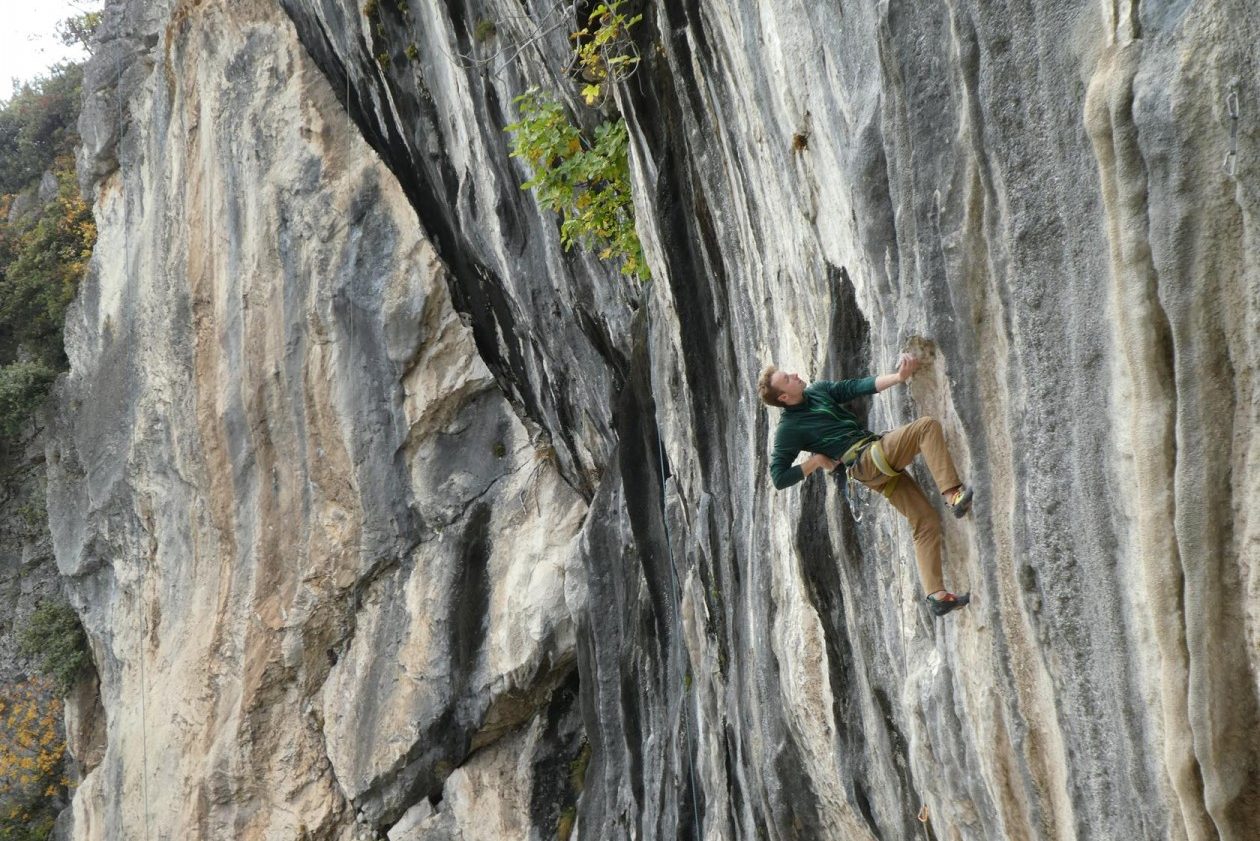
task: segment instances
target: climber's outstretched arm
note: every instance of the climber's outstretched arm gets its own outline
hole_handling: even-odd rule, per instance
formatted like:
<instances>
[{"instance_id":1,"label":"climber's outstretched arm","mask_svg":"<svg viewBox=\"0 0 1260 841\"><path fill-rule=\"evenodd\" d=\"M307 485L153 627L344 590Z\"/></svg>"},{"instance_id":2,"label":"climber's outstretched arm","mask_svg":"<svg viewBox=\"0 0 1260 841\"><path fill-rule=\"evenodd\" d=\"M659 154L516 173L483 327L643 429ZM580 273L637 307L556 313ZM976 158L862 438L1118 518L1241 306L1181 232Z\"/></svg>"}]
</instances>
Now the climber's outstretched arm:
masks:
<instances>
[{"instance_id":1,"label":"climber's outstretched arm","mask_svg":"<svg viewBox=\"0 0 1260 841\"><path fill-rule=\"evenodd\" d=\"M877 376L875 383L876 391L881 392L895 385L906 382L914 373L920 363L918 359L911 354L902 353L898 362L898 369L896 373Z\"/></svg>"}]
</instances>

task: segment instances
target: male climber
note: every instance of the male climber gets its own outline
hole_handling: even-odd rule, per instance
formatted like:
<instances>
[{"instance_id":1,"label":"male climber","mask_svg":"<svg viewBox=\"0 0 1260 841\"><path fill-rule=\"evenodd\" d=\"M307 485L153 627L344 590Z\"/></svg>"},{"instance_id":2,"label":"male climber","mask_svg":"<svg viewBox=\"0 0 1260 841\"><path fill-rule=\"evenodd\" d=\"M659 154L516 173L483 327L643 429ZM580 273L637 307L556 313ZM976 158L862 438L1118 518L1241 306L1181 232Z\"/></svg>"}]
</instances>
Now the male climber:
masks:
<instances>
[{"instance_id":1,"label":"male climber","mask_svg":"<svg viewBox=\"0 0 1260 841\"><path fill-rule=\"evenodd\" d=\"M947 448L939 422L927 416L878 437L861 426L854 415L841 406L856 398L877 393L908 380L919 366L918 358L902 353L896 373L835 382L816 381L807 385L799 376L767 365L758 378L758 394L765 404L783 409L776 431L770 471L775 487L781 490L798 482L820 468L829 471L841 462L853 478L881 493L912 525L917 563L927 602L938 617L969 604L970 594L956 595L944 589L941 560L942 531L939 516L913 478L902 470L922 451L935 482L956 517L963 517L971 508L972 490L961 483ZM802 450L814 454L798 465L792 464Z\"/></svg>"}]
</instances>

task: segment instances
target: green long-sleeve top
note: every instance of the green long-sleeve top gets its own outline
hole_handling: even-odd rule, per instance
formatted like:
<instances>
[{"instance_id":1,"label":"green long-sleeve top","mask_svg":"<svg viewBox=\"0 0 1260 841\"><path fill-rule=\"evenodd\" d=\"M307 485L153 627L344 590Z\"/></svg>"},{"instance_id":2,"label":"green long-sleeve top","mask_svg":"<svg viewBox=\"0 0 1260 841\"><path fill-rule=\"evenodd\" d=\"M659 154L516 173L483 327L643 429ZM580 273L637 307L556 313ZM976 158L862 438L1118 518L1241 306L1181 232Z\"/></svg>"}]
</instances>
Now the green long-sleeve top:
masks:
<instances>
[{"instance_id":1,"label":"green long-sleeve top","mask_svg":"<svg viewBox=\"0 0 1260 841\"><path fill-rule=\"evenodd\" d=\"M770 462L770 472L776 489L784 489L802 480L804 476L801 466L792 464L801 451L820 453L837 460L856 442L873 434L861 426L856 417L840 405L860 397L876 393L875 376L839 381L815 381L805 388L802 403L784 408L775 432L774 447Z\"/></svg>"}]
</instances>

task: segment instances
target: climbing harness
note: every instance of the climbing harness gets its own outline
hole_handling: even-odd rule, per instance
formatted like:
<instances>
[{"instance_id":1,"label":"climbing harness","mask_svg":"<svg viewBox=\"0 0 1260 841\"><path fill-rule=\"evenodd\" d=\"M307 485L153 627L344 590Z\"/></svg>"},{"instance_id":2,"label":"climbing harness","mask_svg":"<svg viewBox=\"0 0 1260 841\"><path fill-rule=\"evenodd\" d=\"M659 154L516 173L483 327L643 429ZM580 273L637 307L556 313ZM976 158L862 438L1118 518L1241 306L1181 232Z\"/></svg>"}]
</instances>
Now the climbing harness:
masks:
<instances>
[{"instance_id":1,"label":"climbing harness","mask_svg":"<svg viewBox=\"0 0 1260 841\"><path fill-rule=\"evenodd\" d=\"M885 498L890 498L903 472L892 466L883 449L881 441L882 436L872 436L860 440L852 445L842 456L840 460L845 470L841 488L855 522L861 522L863 512L856 506L865 506L865 500L855 501L859 499L858 486L862 484L855 475L855 471L865 453L870 452L872 462L881 473L891 478L880 491Z\"/></svg>"},{"instance_id":2,"label":"climbing harness","mask_svg":"<svg viewBox=\"0 0 1260 841\"><path fill-rule=\"evenodd\" d=\"M1226 154L1221 168L1232 178L1236 176L1238 119L1239 115L1239 98L1238 91L1240 79L1236 76L1231 78L1227 86L1226 105L1227 116L1231 119L1230 130L1230 149Z\"/></svg>"}]
</instances>

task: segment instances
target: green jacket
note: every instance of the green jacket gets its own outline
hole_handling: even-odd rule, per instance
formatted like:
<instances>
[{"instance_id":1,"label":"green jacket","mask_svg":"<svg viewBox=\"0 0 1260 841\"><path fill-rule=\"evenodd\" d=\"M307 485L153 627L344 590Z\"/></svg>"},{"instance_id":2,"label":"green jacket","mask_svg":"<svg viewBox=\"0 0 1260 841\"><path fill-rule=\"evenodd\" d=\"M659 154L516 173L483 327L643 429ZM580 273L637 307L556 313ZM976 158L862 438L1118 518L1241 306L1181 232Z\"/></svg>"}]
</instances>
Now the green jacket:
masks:
<instances>
[{"instance_id":1,"label":"green jacket","mask_svg":"<svg viewBox=\"0 0 1260 841\"><path fill-rule=\"evenodd\" d=\"M839 382L816 381L807 386L801 403L783 409L775 434L774 448L770 462L770 471L775 487L782 490L804 479L802 467L792 465L801 451L820 453L838 460L852 444L873 434L860 425L856 417L840 405L856 398L876 393L875 376Z\"/></svg>"}]
</instances>

